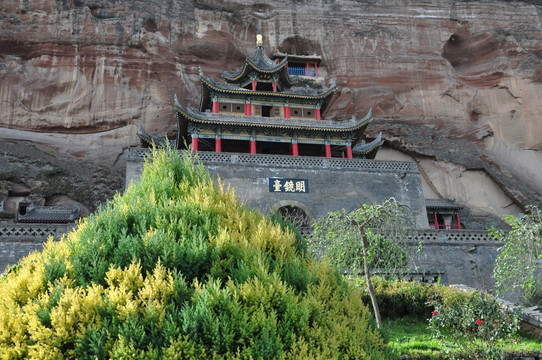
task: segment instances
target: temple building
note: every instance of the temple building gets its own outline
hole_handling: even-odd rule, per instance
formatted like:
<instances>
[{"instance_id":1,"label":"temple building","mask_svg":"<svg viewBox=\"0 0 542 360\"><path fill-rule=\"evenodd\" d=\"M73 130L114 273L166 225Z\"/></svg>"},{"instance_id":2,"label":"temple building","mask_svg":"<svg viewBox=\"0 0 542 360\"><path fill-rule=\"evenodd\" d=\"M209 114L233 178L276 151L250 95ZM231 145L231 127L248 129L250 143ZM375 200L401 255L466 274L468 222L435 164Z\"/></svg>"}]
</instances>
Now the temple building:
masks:
<instances>
[{"instance_id":1,"label":"temple building","mask_svg":"<svg viewBox=\"0 0 542 360\"><path fill-rule=\"evenodd\" d=\"M354 158L355 157L372 159L383 142L379 136L368 144L362 140L364 131L372 120L371 110L361 119L354 118L340 121L325 119L325 113L331 98L337 89L336 85L326 86L323 81L318 81L318 65L320 58L316 56L292 56L275 52L273 61L267 56L259 34L254 56L247 56L244 64L233 72L221 71L224 81L220 82L205 75L200 68L201 96L199 108L182 106L175 95L175 106L178 129L176 145L179 150L190 146L193 151L233 152L240 153ZM144 144L162 141L153 138L141 129L139 135Z\"/></svg>"},{"instance_id":2,"label":"temple building","mask_svg":"<svg viewBox=\"0 0 542 360\"><path fill-rule=\"evenodd\" d=\"M255 50L247 55L243 64L233 71L222 71L220 81L207 75L200 68L201 98L198 106L182 103L174 96L174 110L177 123L177 138L168 144L176 149L190 149L209 172L234 189L240 201L264 213L275 211L301 219L308 224L314 219L340 209L351 211L367 203L378 203L393 197L414 210L420 227L429 228L422 189L422 180L416 164L412 162L374 160L383 142L380 134L369 140L364 137L365 130L373 120L371 108L362 118L332 119L327 115L332 98L337 90L335 83L326 84L327 69L319 55L286 54L275 50L269 57L266 53L261 35L258 35ZM131 148L127 165L126 184L139 178L147 148L153 144L166 145L165 137L148 134L141 125L138 133L143 148Z\"/></svg>"}]
</instances>

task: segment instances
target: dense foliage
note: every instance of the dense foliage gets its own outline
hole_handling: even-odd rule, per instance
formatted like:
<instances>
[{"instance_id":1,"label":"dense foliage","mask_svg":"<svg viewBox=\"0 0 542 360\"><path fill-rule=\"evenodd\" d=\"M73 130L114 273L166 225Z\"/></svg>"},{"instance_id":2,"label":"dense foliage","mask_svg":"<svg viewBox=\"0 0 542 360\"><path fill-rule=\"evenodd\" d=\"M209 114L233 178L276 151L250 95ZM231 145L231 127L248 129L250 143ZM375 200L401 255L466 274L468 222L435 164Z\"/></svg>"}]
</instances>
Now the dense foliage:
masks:
<instances>
[{"instance_id":1,"label":"dense foliage","mask_svg":"<svg viewBox=\"0 0 542 360\"><path fill-rule=\"evenodd\" d=\"M385 273L391 276L398 275L407 270L408 262L412 248L407 239L415 228L415 224L412 214L392 198L380 204L364 204L359 208L351 212L343 210L331 212L326 216L316 220L313 225L313 233L309 241L310 248L316 254L320 253L334 265L339 268L355 275L364 274L366 261L370 273ZM367 241L367 256L364 260L363 239Z\"/></svg>"},{"instance_id":2,"label":"dense foliage","mask_svg":"<svg viewBox=\"0 0 542 360\"><path fill-rule=\"evenodd\" d=\"M518 310L506 309L499 304L494 296L477 290L465 290L453 287L400 280L392 281L374 277L373 281L375 292L383 317L387 319L399 319L398 323L411 321L415 319L421 320L428 324L427 343L431 337L437 339L434 348L436 358L444 358L487 359L500 359L505 350L501 347L505 339L509 341L517 336L520 318ZM362 289L364 301L369 301L369 295L362 279L357 280ZM393 343L394 348L401 347Z\"/></svg>"},{"instance_id":3,"label":"dense foliage","mask_svg":"<svg viewBox=\"0 0 542 360\"><path fill-rule=\"evenodd\" d=\"M188 156L181 158L175 151L155 151L152 161L146 163L140 183L134 184L95 214L90 216L62 241L47 243L43 252L32 254L0 280L0 356L4 359L174 359L305 359L381 359L387 357L387 349L371 318L368 308L362 303L360 291L347 284L334 269L305 255L293 233L286 228L237 203L232 192L222 191L202 168L193 165Z\"/></svg>"},{"instance_id":4,"label":"dense foliage","mask_svg":"<svg viewBox=\"0 0 542 360\"><path fill-rule=\"evenodd\" d=\"M407 255L411 252L412 246L408 242L409 234L416 226L411 212L401 205L395 199L391 198L380 204L364 204L359 208L350 212L343 210L331 212L325 217L318 219L313 225L313 234L310 240L310 247L313 253L322 254L333 264L344 271L351 272L354 276L365 275L366 283L378 328L381 328L382 324L379 307L370 276L376 272L384 273L389 277L395 277L407 269L409 262Z\"/></svg>"},{"instance_id":5,"label":"dense foliage","mask_svg":"<svg viewBox=\"0 0 542 360\"><path fill-rule=\"evenodd\" d=\"M429 303L429 299L435 297L436 293L443 297L448 297L449 291L458 291L448 287L425 283L402 280L389 280L378 277L373 277L373 283L375 292L381 313L384 318L390 319L394 319L406 316L413 317L423 320L427 320L435 307ZM361 278L358 282L363 294L363 302L370 302L367 288Z\"/></svg>"},{"instance_id":6,"label":"dense foliage","mask_svg":"<svg viewBox=\"0 0 542 360\"><path fill-rule=\"evenodd\" d=\"M462 349L463 354L475 359L501 359L502 350L497 344L500 340L509 338L519 332L520 312L507 309L498 303L494 296L480 291L459 291L444 297L437 295L428 302L434 307L429 323L429 327L436 338L442 338L453 339Z\"/></svg>"},{"instance_id":7,"label":"dense foliage","mask_svg":"<svg viewBox=\"0 0 542 360\"><path fill-rule=\"evenodd\" d=\"M492 230L493 235L498 241L503 241L504 245L495 263L494 274L497 290L502 293L507 292L513 292L520 295L522 301L528 305L542 305L542 210L534 206L528 206L525 217L519 218L509 215L503 218L513 229L508 233L501 231Z\"/></svg>"}]
</instances>

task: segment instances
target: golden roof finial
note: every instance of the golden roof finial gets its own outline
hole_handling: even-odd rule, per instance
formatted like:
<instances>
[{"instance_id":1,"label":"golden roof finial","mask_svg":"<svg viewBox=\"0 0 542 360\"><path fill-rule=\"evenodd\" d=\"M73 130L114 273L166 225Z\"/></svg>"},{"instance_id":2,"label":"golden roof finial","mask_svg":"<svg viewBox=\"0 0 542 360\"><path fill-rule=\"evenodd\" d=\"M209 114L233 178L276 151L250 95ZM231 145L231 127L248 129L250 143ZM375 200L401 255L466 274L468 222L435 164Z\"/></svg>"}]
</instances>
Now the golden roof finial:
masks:
<instances>
[{"instance_id":1,"label":"golden roof finial","mask_svg":"<svg viewBox=\"0 0 542 360\"><path fill-rule=\"evenodd\" d=\"M257 34L256 38L257 40L257 45L261 45L263 44L263 40L262 40L263 38L261 34Z\"/></svg>"}]
</instances>

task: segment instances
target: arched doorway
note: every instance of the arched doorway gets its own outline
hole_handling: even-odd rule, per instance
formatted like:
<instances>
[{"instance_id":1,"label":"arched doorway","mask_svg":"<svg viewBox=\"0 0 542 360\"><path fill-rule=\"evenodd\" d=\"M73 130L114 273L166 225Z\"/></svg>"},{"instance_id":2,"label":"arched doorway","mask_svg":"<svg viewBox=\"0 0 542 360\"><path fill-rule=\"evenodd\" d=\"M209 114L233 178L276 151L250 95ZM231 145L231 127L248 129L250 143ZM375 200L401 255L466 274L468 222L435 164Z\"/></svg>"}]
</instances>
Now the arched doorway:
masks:
<instances>
[{"instance_id":1,"label":"arched doorway","mask_svg":"<svg viewBox=\"0 0 542 360\"><path fill-rule=\"evenodd\" d=\"M275 210L284 218L295 224L299 224L301 233L306 236L310 231L310 226L314 217L312 213L308 207L301 203L297 201L292 201L284 200L275 205Z\"/></svg>"},{"instance_id":2,"label":"arched doorway","mask_svg":"<svg viewBox=\"0 0 542 360\"><path fill-rule=\"evenodd\" d=\"M293 223L299 224L301 227L309 225L308 217L305 211L302 209L293 205L284 206L279 208L278 211L282 217L289 220Z\"/></svg>"}]
</instances>

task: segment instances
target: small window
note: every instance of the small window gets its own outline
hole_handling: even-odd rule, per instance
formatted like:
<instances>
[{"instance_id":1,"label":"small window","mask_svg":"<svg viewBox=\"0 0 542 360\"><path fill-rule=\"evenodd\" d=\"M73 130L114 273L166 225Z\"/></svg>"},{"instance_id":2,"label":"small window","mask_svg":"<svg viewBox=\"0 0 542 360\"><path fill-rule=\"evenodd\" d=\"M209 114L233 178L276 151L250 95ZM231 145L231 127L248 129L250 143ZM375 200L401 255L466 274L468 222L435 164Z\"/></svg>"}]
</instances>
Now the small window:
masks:
<instances>
[{"instance_id":1,"label":"small window","mask_svg":"<svg viewBox=\"0 0 542 360\"><path fill-rule=\"evenodd\" d=\"M27 204L25 203L20 203L19 206L19 211L18 211L20 215L26 215L27 211Z\"/></svg>"},{"instance_id":2,"label":"small window","mask_svg":"<svg viewBox=\"0 0 542 360\"><path fill-rule=\"evenodd\" d=\"M298 115L299 114L298 110L294 110L293 114L294 112L294 115Z\"/></svg>"},{"instance_id":3,"label":"small window","mask_svg":"<svg viewBox=\"0 0 542 360\"><path fill-rule=\"evenodd\" d=\"M241 111L241 106L236 106L236 111Z\"/></svg>"},{"instance_id":4,"label":"small window","mask_svg":"<svg viewBox=\"0 0 542 360\"><path fill-rule=\"evenodd\" d=\"M306 112L307 116L311 116L312 114L312 112L310 111L308 111Z\"/></svg>"},{"instance_id":5,"label":"small window","mask_svg":"<svg viewBox=\"0 0 542 360\"><path fill-rule=\"evenodd\" d=\"M229 109L228 108L228 106L226 105L222 105L222 109L225 110Z\"/></svg>"}]
</instances>

